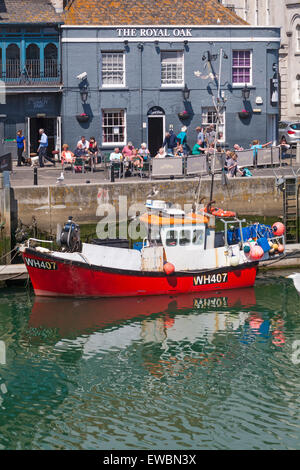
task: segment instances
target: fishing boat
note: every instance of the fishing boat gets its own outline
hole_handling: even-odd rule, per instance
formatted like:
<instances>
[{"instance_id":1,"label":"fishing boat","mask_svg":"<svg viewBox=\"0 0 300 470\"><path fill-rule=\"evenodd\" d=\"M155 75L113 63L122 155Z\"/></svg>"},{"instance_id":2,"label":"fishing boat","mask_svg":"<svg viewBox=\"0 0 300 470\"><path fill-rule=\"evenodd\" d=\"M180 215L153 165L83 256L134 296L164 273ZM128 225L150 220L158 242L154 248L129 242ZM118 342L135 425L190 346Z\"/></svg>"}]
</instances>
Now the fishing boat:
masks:
<instances>
[{"instance_id":1,"label":"fishing boat","mask_svg":"<svg viewBox=\"0 0 300 470\"><path fill-rule=\"evenodd\" d=\"M60 249L55 250L36 245L38 240L30 239L20 249L36 295L41 296L98 297L118 297L194 293L248 287L254 285L259 261L278 258L285 251L284 226L279 222L270 227L259 225L243 226L246 222L238 218L235 213L213 207L212 202L205 206L198 207L196 211L187 213L162 200L146 200L145 213L140 216L140 223L145 225L147 235L143 241L141 249L129 248L129 241L107 240L96 240L91 243L80 243L80 227L70 218L60 234ZM216 219L220 221L224 229L216 232Z\"/></svg>"}]
</instances>

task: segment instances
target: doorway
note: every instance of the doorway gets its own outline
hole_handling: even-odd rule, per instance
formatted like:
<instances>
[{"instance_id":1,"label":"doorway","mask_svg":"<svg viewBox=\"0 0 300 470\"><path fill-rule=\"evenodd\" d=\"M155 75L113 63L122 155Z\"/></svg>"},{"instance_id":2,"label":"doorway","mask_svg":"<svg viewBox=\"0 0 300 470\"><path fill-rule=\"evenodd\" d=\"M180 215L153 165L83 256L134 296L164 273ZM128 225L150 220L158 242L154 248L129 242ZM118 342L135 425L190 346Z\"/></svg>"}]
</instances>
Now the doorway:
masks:
<instances>
[{"instance_id":1,"label":"doorway","mask_svg":"<svg viewBox=\"0 0 300 470\"><path fill-rule=\"evenodd\" d=\"M148 146L152 159L157 154L159 149L162 145L164 138L164 116L153 116L149 115L148 118Z\"/></svg>"},{"instance_id":2,"label":"doorway","mask_svg":"<svg viewBox=\"0 0 300 470\"><path fill-rule=\"evenodd\" d=\"M28 154L32 153L36 153L39 146L38 142L40 139L39 129L44 129L45 133L48 138L48 155L51 156L54 150L61 150L60 148L61 144L60 139L61 129L61 118L59 117L51 118L53 117L33 117L27 119L27 130L28 150Z\"/></svg>"}]
</instances>

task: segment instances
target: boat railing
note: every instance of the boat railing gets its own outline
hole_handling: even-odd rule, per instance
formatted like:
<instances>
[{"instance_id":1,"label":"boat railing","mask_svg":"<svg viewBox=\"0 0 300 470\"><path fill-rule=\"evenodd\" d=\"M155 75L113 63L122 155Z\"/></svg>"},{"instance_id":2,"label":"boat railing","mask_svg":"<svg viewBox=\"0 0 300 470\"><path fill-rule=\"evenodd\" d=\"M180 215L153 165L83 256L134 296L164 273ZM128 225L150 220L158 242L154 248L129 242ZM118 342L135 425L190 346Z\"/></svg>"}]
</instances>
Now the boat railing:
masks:
<instances>
[{"instance_id":1,"label":"boat railing","mask_svg":"<svg viewBox=\"0 0 300 470\"><path fill-rule=\"evenodd\" d=\"M51 241L49 240L45 240L34 238L29 238L27 241L27 245L28 249L30 247L30 243L31 241L38 242L53 244L53 243L52 239Z\"/></svg>"}]
</instances>

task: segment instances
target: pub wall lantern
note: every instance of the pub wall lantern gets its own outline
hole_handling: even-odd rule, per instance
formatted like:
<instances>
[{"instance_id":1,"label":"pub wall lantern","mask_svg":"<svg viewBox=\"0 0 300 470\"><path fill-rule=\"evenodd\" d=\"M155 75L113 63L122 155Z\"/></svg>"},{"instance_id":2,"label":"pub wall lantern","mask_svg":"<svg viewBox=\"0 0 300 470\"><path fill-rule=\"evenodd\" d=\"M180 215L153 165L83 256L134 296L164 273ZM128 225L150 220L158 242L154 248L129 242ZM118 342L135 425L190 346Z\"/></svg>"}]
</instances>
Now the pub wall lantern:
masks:
<instances>
[{"instance_id":1,"label":"pub wall lantern","mask_svg":"<svg viewBox=\"0 0 300 470\"><path fill-rule=\"evenodd\" d=\"M186 101L189 99L190 95L190 90L187 86L187 84L185 84L184 89L182 91L183 100Z\"/></svg>"},{"instance_id":2,"label":"pub wall lantern","mask_svg":"<svg viewBox=\"0 0 300 470\"><path fill-rule=\"evenodd\" d=\"M247 86L247 84L245 84L244 88L242 90L242 96L243 100L247 101L249 99L250 95L250 90Z\"/></svg>"},{"instance_id":3,"label":"pub wall lantern","mask_svg":"<svg viewBox=\"0 0 300 470\"><path fill-rule=\"evenodd\" d=\"M88 89L87 85L85 85L80 88L80 93L81 99L83 103L87 103L86 102L88 98Z\"/></svg>"}]
</instances>

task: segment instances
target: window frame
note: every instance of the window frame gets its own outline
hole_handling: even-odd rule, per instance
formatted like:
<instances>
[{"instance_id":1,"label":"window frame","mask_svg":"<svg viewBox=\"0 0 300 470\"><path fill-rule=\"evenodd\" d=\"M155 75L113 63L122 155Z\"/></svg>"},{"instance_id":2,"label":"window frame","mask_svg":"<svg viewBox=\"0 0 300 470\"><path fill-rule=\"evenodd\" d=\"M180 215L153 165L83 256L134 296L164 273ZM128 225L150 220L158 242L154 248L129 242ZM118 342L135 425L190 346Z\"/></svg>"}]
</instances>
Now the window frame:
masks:
<instances>
[{"instance_id":1,"label":"window frame","mask_svg":"<svg viewBox=\"0 0 300 470\"><path fill-rule=\"evenodd\" d=\"M160 53L160 84L161 88L181 88L183 87L185 82L184 63L184 51L182 50L161 50ZM162 54L165 53L172 53L181 54L181 59L182 59L181 63L182 71L182 79L180 83L163 83L163 76L162 78L163 72L163 63Z\"/></svg>"},{"instance_id":2,"label":"window frame","mask_svg":"<svg viewBox=\"0 0 300 470\"><path fill-rule=\"evenodd\" d=\"M239 87L244 86L246 83L248 87L253 85L253 50L251 49L235 49L231 51L233 52L232 53L231 72L232 84L233 87ZM233 79L233 73L234 69L238 68L242 68L243 67L241 66L234 66L233 63L234 56L234 52L249 52L250 54L250 67L249 65L250 71L250 78L249 82L244 82L246 81L240 82L234 82ZM243 68L246 68L245 65Z\"/></svg>"},{"instance_id":3,"label":"window frame","mask_svg":"<svg viewBox=\"0 0 300 470\"><path fill-rule=\"evenodd\" d=\"M113 50L115 51L101 51L101 60L100 75L100 79L101 87L106 89L109 88L125 88L126 86L126 55L124 51L120 50L119 51ZM123 76L122 83L118 84L108 84L104 83L103 78L103 55L114 54L122 55L123 63L123 71L122 69Z\"/></svg>"},{"instance_id":4,"label":"window frame","mask_svg":"<svg viewBox=\"0 0 300 470\"><path fill-rule=\"evenodd\" d=\"M127 142L127 116L126 109L124 108L102 108L101 111L102 119L101 134L101 138L102 146L108 148L120 146L125 146ZM121 113L119 112L123 112L124 123L123 128L124 126L124 141L110 142L105 142L104 139L104 114L107 113ZM112 127L118 127L116 126L111 126ZM110 126L106 126L106 127L110 127Z\"/></svg>"},{"instance_id":5,"label":"window frame","mask_svg":"<svg viewBox=\"0 0 300 470\"><path fill-rule=\"evenodd\" d=\"M216 132L216 123L214 122L209 122L208 119L208 113L212 112L216 115L217 114L216 110L214 106L203 106L201 109L201 123L203 127L206 127L212 124L214 125L214 129ZM224 106L220 113L221 116L223 121L222 124L219 124L219 132L223 132L223 139L219 139L221 140L219 141L223 143L226 142L226 109ZM218 136L215 137L218 138Z\"/></svg>"}]
</instances>

